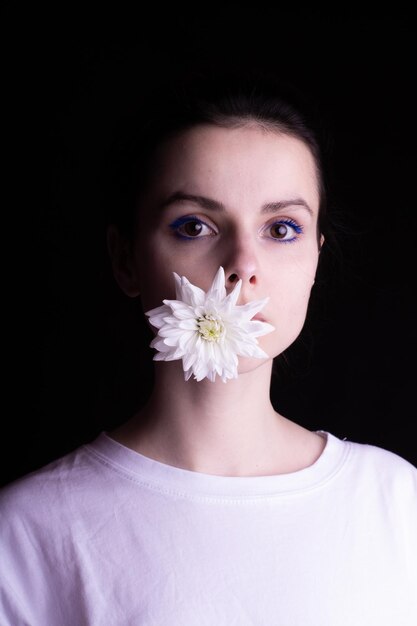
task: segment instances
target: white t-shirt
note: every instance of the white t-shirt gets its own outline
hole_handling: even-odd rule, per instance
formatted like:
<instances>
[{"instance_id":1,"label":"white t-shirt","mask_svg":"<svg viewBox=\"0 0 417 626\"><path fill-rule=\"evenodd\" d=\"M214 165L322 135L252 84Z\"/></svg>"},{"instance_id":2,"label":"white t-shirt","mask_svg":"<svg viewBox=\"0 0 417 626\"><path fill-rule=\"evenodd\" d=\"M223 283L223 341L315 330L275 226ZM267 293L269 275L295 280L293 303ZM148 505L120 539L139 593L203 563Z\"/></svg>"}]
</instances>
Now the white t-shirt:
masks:
<instances>
[{"instance_id":1,"label":"white t-shirt","mask_svg":"<svg viewBox=\"0 0 417 626\"><path fill-rule=\"evenodd\" d=\"M310 467L290 474L255 477L228 477L205 474L173 467L132 451L102 432L95 441L0 490L0 625L9 626L417 626L417 469L401 457L378 447L343 441L326 432L327 444L320 458Z\"/></svg>"}]
</instances>

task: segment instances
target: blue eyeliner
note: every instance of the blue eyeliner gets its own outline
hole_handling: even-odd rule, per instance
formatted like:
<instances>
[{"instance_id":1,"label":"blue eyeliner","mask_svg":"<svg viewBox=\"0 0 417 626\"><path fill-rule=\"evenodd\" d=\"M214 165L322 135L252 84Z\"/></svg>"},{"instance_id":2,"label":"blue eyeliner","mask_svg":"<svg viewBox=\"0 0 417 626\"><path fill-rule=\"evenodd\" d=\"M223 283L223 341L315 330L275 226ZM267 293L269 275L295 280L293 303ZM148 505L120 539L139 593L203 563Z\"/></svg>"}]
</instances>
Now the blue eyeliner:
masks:
<instances>
[{"instance_id":1,"label":"blue eyeliner","mask_svg":"<svg viewBox=\"0 0 417 626\"><path fill-rule=\"evenodd\" d=\"M195 216L191 215L187 215L189 216L184 216L176 219L175 221L170 224L169 223L170 228L174 229L179 227L184 224L190 221L194 221L201 222L201 220Z\"/></svg>"}]
</instances>

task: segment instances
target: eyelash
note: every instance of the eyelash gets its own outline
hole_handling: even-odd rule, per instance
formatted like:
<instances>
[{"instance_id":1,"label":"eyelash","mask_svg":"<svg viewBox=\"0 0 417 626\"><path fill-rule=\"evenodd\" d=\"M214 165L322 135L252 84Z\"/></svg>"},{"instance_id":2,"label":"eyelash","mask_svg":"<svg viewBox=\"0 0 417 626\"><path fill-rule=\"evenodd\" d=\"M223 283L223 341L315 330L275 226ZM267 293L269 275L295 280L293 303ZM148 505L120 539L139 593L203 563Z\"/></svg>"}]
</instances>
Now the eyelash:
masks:
<instances>
[{"instance_id":1,"label":"eyelash","mask_svg":"<svg viewBox=\"0 0 417 626\"><path fill-rule=\"evenodd\" d=\"M193 240L201 238L213 236L217 234L212 227L196 216L188 215L177 219L169 225L176 237L183 240ZM293 243L298 240L299 236L303 233L303 227L292 219L286 218L269 224L264 230L267 230L280 225L288 226L294 230L296 235L289 239L281 239L273 237L270 238L280 243ZM211 230L213 234L198 236L199 235L194 236L181 233L179 229L186 224L194 223L193 222Z\"/></svg>"}]
</instances>

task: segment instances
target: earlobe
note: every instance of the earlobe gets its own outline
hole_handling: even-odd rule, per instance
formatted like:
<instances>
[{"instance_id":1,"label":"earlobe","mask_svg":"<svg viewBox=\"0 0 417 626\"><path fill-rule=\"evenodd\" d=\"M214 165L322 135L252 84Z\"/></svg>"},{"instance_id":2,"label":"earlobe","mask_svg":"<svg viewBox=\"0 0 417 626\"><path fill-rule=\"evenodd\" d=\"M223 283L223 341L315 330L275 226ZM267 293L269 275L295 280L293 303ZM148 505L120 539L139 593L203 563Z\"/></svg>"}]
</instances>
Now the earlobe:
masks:
<instances>
[{"instance_id":1,"label":"earlobe","mask_svg":"<svg viewBox=\"0 0 417 626\"><path fill-rule=\"evenodd\" d=\"M113 224L107 228L107 248L111 261L114 277L118 285L127 296L132 297L136 297L140 294L137 268L135 266L132 251L132 244L127 238L120 234L119 229Z\"/></svg>"}]
</instances>

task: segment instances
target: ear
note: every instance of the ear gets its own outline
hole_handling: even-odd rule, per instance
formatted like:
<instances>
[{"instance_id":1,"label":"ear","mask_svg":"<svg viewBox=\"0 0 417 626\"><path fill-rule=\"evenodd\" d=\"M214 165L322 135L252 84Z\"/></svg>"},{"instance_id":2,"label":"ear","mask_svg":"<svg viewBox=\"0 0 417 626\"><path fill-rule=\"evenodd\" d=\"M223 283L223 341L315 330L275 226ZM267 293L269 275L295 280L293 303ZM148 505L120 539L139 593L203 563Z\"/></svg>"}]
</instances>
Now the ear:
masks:
<instances>
[{"instance_id":1,"label":"ear","mask_svg":"<svg viewBox=\"0 0 417 626\"><path fill-rule=\"evenodd\" d=\"M140 293L139 286L138 271L135 265L131 242L126 238L120 234L119 229L113 224L107 228L107 246L115 279L119 286L126 295L130 297L137 297Z\"/></svg>"},{"instance_id":2,"label":"ear","mask_svg":"<svg viewBox=\"0 0 417 626\"><path fill-rule=\"evenodd\" d=\"M322 247L325 241L325 238L323 234L321 234L320 237L318 245L318 250L319 254L320 254ZM315 281L315 277L312 282L312 285L314 285Z\"/></svg>"}]
</instances>

